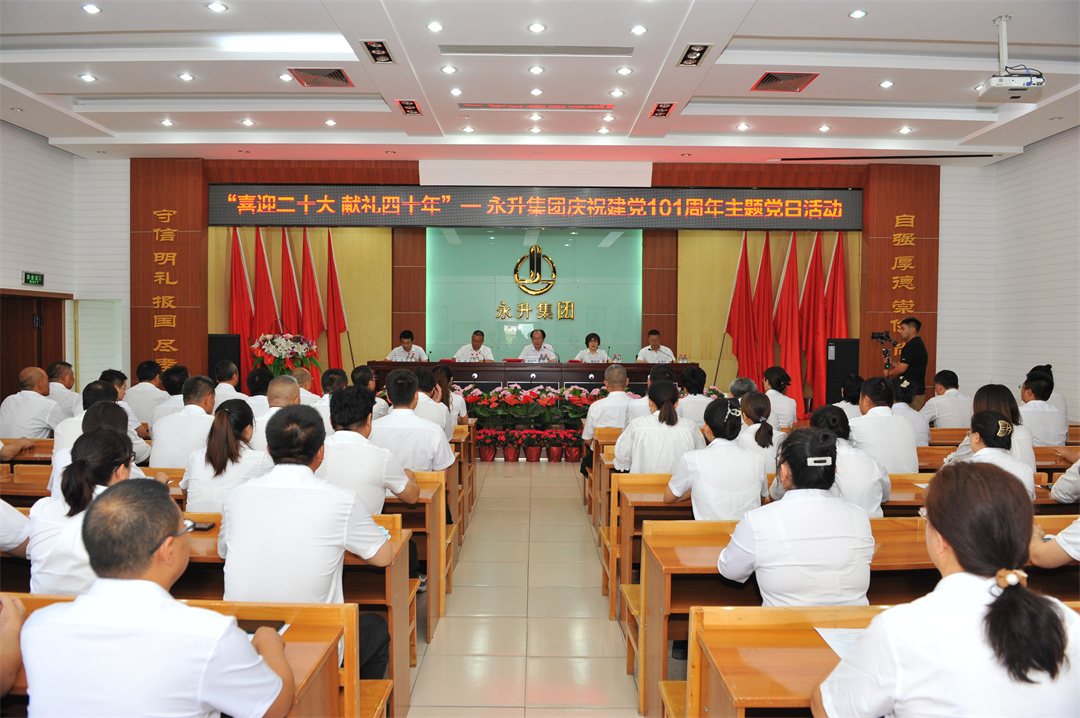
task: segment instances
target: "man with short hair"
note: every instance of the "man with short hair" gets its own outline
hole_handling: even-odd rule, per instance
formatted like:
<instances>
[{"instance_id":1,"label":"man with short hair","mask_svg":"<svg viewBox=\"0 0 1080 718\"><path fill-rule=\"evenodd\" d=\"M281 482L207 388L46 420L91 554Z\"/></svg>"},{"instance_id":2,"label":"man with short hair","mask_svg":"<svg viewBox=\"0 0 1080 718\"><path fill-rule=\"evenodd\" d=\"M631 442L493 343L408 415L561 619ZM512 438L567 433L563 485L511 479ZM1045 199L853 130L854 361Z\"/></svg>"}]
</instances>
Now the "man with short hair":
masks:
<instances>
[{"instance_id":1,"label":"man with short hair","mask_svg":"<svg viewBox=\"0 0 1080 718\"><path fill-rule=\"evenodd\" d=\"M321 374L321 380L322 394L313 405L323 418L326 431L328 437L334 433L335 429L330 417L330 404L332 393L348 385L348 377L342 369L332 367Z\"/></svg>"},{"instance_id":2,"label":"man with short hair","mask_svg":"<svg viewBox=\"0 0 1080 718\"><path fill-rule=\"evenodd\" d=\"M20 437L32 439L48 439L51 433L65 417L63 410L58 403L49 400L50 385L46 372L38 367L28 367L19 372L18 379L19 392L8 396L0 406L0 437Z\"/></svg>"},{"instance_id":3,"label":"man with short hair","mask_svg":"<svg viewBox=\"0 0 1080 718\"><path fill-rule=\"evenodd\" d=\"M400 345L392 350L386 357L386 361L403 362L427 362L428 358L424 349L414 344L414 333L410 330L406 329L399 333L399 339Z\"/></svg>"},{"instance_id":4,"label":"man with short hair","mask_svg":"<svg viewBox=\"0 0 1080 718\"><path fill-rule=\"evenodd\" d=\"M156 437L152 444L149 463L156 468L186 468L192 452L198 450L205 451L208 434L213 422L212 414L215 402L215 383L207 376L196 376L188 379L183 389L184 407L180 412L162 418L155 426Z\"/></svg>"},{"instance_id":5,"label":"man with short hair","mask_svg":"<svg viewBox=\"0 0 1080 718\"><path fill-rule=\"evenodd\" d=\"M399 369L391 372L387 378L387 391L393 410L387 416L374 421L369 439L375 444L391 451L405 468L414 471L440 471L454 464L454 456L442 427L417 415L414 410L418 402L418 381L414 373L408 370Z\"/></svg>"},{"instance_id":6,"label":"man with short hair","mask_svg":"<svg viewBox=\"0 0 1080 718\"><path fill-rule=\"evenodd\" d=\"M454 361L463 362L494 362L494 357L490 348L484 345L485 333L479 329L474 331L471 337L471 344L462 346L453 357Z\"/></svg>"},{"instance_id":7,"label":"man with short hair","mask_svg":"<svg viewBox=\"0 0 1080 718\"><path fill-rule=\"evenodd\" d=\"M165 416L179 412L183 407L183 387L189 377L189 371L185 365L176 365L163 371L161 376L163 388L169 396L166 400L159 404L155 410L150 427L152 435L158 421Z\"/></svg>"},{"instance_id":8,"label":"man with short hair","mask_svg":"<svg viewBox=\"0 0 1080 718\"><path fill-rule=\"evenodd\" d=\"M699 429L705 428L704 413L712 399L704 394L707 376L704 370L699 367L689 367L684 369L680 377L680 383L688 394L681 397L676 408L678 416L691 419Z\"/></svg>"},{"instance_id":9,"label":"man with short hair","mask_svg":"<svg viewBox=\"0 0 1080 718\"><path fill-rule=\"evenodd\" d=\"M1054 388L1054 380L1048 364L1029 371L1021 388L1020 396L1023 403L1019 408L1023 423L1032 433L1034 446L1064 446L1068 436L1068 419L1060 409L1049 402Z\"/></svg>"},{"instance_id":10,"label":"man with short hair","mask_svg":"<svg viewBox=\"0 0 1080 718\"><path fill-rule=\"evenodd\" d=\"M157 407L169 398L169 394L164 390L162 379L162 367L155 361L149 360L140 363L136 370L137 383L129 388L125 394L125 400L141 423L151 424Z\"/></svg>"},{"instance_id":11,"label":"man with short hair","mask_svg":"<svg viewBox=\"0 0 1080 718\"><path fill-rule=\"evenodd\" d=\"M299 387L295 378L290 375L277 376L269 383L267 392L268 408L267 412L255 420L252 437L249 443L254 449L265 450L267 445L266 438L266 430L268 422L280 409L300 404L300 398Z\"/></svg>"},{"instance_id":12,"label":"man with short hair","mask_svg":"<svg viewBox=\"0 0 1080 718\"><path fill-rule=\"evenodd\" d=\"M118 403L117 399L118 395L115 386L107 382L99 380L88 384L84 387L81 397L81 406L85 408L73 417L60 423L54 433L53 459L55 464L57 454L62 450L71 448L76 440L85 432L83 425L86 414L90 407L104 401ZM151 449L149 445L132 430L128 424L125 431L132 443L136 463L141 463L149 457Z\"/></svg>"},{"instance_id":13,"label":"man with short hair","mask_svg":"<svg viewBox=\"0 0 1080 718\"><path fill-rule=\"evenodd\" d=\"M60 602L38 609L25 621L20 640L30 699L29 715L105 715L114 716L209 715L223 712L233 716L284 717L293 706L295 691L293 672L285 657L284 640L270 627L260 627L250 640L231 616L188 606L172 598L168 591L189 564L191 523L186 521L164 485L153 481L122 481L102 492L87 508L81 533L92 568L98 577L88 592L71 602Z\"/></svg>"},{"instance_id":14,"label":"man with short hair","mask_svg":"<svg viewBox=\"0 0 1080 718\"><path fill-rule=\"evenodd\" d=\"M250 395L246 399L253 412L253 416L257 419L265 414L270 407L266 396L270 382L275 378L271 371L265 365L261 364L250 371L246 379L246 384Z\"/></svg>"},{"instance_id":15,"label":"man with short hair","mask_svg":"<svg viewBox=\"0 0 1080 718\"><path fill-rule=\"evenodd\" d=\"M214 410L225 401L237 399L246 401L248 397L237 390L239 383L239 372L235 363L229 360L219 360L214 367L214 377L217 382L215 389L215 403Z\"/></svg>"},{"instance_id":16,"label":"man with short hair","mask_svg":"<svg viewBox=\"0 0 1080 718\"><path fill-rule=\"evenodd\" d=\"M75 408L80 394L71 390L74 385L75 379L72 364L62 361L57 361L49 365L46 370L49 380L50 389L48 398L60 405L66 416L71 418L75 413Z\"/></svg>"},{"instance_id":17,"label":"man with short hair","mask_svg":"<svg viewBox=\"0 0 1080 718\"><path fill-rule=\"evenodd\" d=\"M741 399L745 394L759 390L755 382L749 378L743 377L736 377L729 385L729 393L732 399Z\"/></svg>"},{"instance_id":18,"label":"man with short hair","mask_svg":"<svg viewBox=\"0 0 1080 718\"><path fill-rule=\"evenodd\" d=\"M863 415L850 420L850 442L857 448L867 453L884 466L889 473L918 473L919 465L915 430L909 422L893 413L894 393L890 381L882 377L874 377L864 382L860 396L860 408Z\"/></svg>"},{"instance_id":19,"label":"man with short hair","mask_svg":"<svg viewBox=\"0 0 1080 718\"><path fill-rule=\"evenodd\" d=\"M441 402L441 391L436 382L434 374L431 370L421 367L415 371L418 386L417 401L414 411L418 417L429 420L442 428L448 441L452 440L456 423L450 415L448 407Z\"/></svg>"},{"instance_id":20,"label":"man with short hair","mask_svg":"<svg viewBox=\"0 0 1080 718\"><path fill-rule=\"evenodd\" d=\"M885 377L895 377L909 382L913 396L911 407L917 411L923 407L925 400L925 380L928 361L928 352L919 334L922 323L916 317L910 316L900 321L899 328L900 341L904 343L897 363L883 373Z\"/></svg>"},{"instance_id":21,"label":"man with short hair","mask_svg":"<svg viewBox=\"0 0 1080 718\"><path fill-rule=\"evenodd\" d=\"M604 372L604 386L608 393L606 397L597 400L590 405L583 425L582 438L586 445L581 466L581 474L585 475L587 467L591 467L593 462L592 442L596 428L613 428L624 429L626 425L627 407L631 400L626 392L628 378L625 368L618 364L610 364Z\"/></svg>"},{"instance_id":22,"label":"man with short hair","mask_svg":"<svg viewBox=\"0 0 1080 718\"><path fill-rule=\"evenodd\" d=\"M542 329L537 329L533 330L530 334L531 343L524 347L518 358L528 362L546 362L557 361L558 357L555 351L551 345L545 342L546 338L546 332Z\"/></svg>"},{"instance_id":23,"label":"man with short hair","mask_svg":"<svg viewBox=\"0 0 1080 718\"><path fill-rule=\"evenodd\" d=\"M656 329L651 329L647 335L648 344L641 349L637 355L636 361L648 363L669 363L675 361L675 357L671 349L660 344L660 332Z\"/></svg>"},{"instance_id":24,"label":"man with short hair","mask_svg":"<svg viewBox=\"0 0 1080 718\"><path fill-rule=\"evenodd\" d=\"M342 569L346 549L374 566L386 566L393 560L393 551L387 535L376 523L357 494L316 477L325 455L325 433L321 418L313 408L301 405L283 408L269 420L266 435L274 468L266 475L251 479L232 490L224 501L218 551L224 560L224 601L311 603L344 603ZM360 615L360 679L383 679L389 660L389 635L384 618L370 613Z\"/></svg>"},{"instance_id":25,"label":"man with short hair","mask_svg":"<svg viewBox=\"0 0 1080 718\"><path fill-rule=\"evenodd\" d=\"M634 419L643 416L648 416L653 411L650 409L647 391L644 396L632 400L627 403L627 411L626 426ZM675 382L676 379L674 370L669 366L663 364L659 364L651 368L647 381L647 386L651 386L654 381L668 381Z\"/></svg>"},{"instance_id":26,"label":"man with short hair","mask_svg":"<svg viewBox=\"0 0 1080 718\"><path fill-rule=\"evenodd\" d=\"M362 365L354 368L351 374L351 380L353 385L357 387L366 387L375 394L376 389L376 382L373 370L368 365ZM376 401L372 413L372 420L375 421L390 413L390 408L388 402L376 394Z\"/></svg>"},{"instance_id":27,"label":"man with short hair","mask_svg":"<svg viewBox=\"0 0 1080 718\"><path fill-rule=\"evenodd\" d=\"M950 370L943 370L936 373L934 377L934 386L935 396L930 398L924 405L920 412L934 428L969 428L973 410L973 400L960 393L958 386L958 377L956 373Z\"/></svg>"},{"instance_id":28,"label":"man with short hair","mask_svg":"<svg viewBox=\"0 0 1080 718\"><path fill-rule=\"evenodd\" d=\"M98 380L112 384L116 389L118 395L116 402L127 413L129 428L141 438L150 438L149 432L141 428L141 422L132 409L125 401L128 376L118 369L106 369L101 372ZM81 413L84 409L80 395L76 405L77 413Z\"/></svg>"},{"instance_id":29,"label":"man with short hair","mask_svg":"<svg viewBox=\"0 0 1080 718\"><path fill-rule=\"evenodd\" d=\"M297 382L299 389L300 399L300 403L306 406L313 406L318 402L319 396L311 391L313 384L313 379L311 373L306 369L298 367L292 370L291 375Z\"/></svg>"}]
</instances>

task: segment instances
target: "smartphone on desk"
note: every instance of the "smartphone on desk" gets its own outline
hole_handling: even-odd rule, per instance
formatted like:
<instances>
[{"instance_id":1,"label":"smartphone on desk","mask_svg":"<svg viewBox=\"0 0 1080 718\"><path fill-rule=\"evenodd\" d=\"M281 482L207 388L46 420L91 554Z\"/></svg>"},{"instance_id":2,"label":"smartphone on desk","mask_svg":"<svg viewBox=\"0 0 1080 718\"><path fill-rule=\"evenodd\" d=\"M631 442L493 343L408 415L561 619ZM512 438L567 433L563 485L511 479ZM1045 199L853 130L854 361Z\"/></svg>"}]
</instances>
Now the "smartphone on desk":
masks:
<instances>
[{"instance_id":1,"label":"smartphone on desk","mask_svg":"<svg viewBox=\"0 0 1080 718\"><path fill-rule=\"evenodd\" d=\"M195 522L193 530L199 532L203 532L211 530L216 525L215 522Z\"/></svg>"}]
</instances>

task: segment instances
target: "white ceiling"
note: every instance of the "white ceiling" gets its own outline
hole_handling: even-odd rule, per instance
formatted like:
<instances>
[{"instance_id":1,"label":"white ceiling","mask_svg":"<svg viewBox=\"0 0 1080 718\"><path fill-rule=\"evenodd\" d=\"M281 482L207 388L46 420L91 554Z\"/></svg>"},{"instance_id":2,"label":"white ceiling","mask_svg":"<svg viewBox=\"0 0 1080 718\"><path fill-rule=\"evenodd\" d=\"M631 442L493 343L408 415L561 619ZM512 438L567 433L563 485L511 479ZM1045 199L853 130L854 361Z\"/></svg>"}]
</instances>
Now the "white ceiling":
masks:
<instances>
[{"instance_id":1,"label":"white ceiling","mask_svg":"<svg viewBox=\"0 0 1080 718\"><path fill-rule=\"evenodd\" d=\"M760 162L783 159L916 157L920 161L986 164L1021 152L1024 146L1080 124L1080 0L783 2L738 0L290 0L225 0L226 12L212 13L204 0L99 0L100 14L86 14L83 0L0 0L0 119L47 137L53 145L90 159L160 156L260 159L404 159L501 159ZM996 15L1008 14L1009 63L1042 70L1047 85L1037 102L1000 105L978 102L975 86L997 72ZM290 68L340 68L351 78L352 88L308 88L278 78ZM820 73L801 93L752 92L750 88L766 72ZM527 109L460 109L460 103L615 105L609 122L603 110L539 110L535 122ZM384 40L397 63L375 65L363 50L363 40ZM689 43L711 45L700 68L679 67L676 63ZM533 46L526 54L452 51L454 46ZM665 120L648 116L657 102L677 103ZM415 100L424 114L402 115L397 100ZM868 12L861 20L847 16L858 8ZM527 28L536 21L547 28L538 34ZM443 24L440 33L427 29L432 20ZM629 32L637 24L648 29L641 36Z\"/></svg>"}]
</instances>

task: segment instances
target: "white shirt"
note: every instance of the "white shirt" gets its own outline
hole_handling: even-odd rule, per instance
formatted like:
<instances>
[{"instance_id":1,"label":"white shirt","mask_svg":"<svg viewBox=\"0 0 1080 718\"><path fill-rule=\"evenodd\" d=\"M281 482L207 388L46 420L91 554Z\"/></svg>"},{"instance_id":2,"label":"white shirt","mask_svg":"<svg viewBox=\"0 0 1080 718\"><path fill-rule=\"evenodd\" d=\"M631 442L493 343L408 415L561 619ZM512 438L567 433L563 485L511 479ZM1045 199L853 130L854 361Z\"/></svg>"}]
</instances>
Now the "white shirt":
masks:
<instances>
[{"instance_id":1,"label":"white shirt","mask_svg":"<svg viewBox=\"0 0 1080 718\"><path fill-rule=\"evenodd\" d=\"M718 562L719 572L728 579L743 582L755 571L764 606L868 605L866 594L870 580L870 567L875 545L868 517L863 510L836 497L824 490L802 489L788 492L782 499L749 512L737 525L728 545L721 553Z\"/></svg>"},{"instance_id":2,"label":"white shirt","mask_svg":"<svg viewBox=\"0 0 1080 718\"><path fill-rule=\"evenodd\" d=\"M637 353L636 361L652 363L671 363L675 361L674 355L671 349L661 344L657 351L653 351L649 345L644 347Z\"/></svg>"},{"instance_id":3,"label":"white shirt","mask_svg":"<svg viewBox=\"0 0 1080 718\"><path fill-rule=\"evenodd\" d=\"M151 436L153 437L156 425L158 421L166 416L177 413L183 409L184 405L182 393L170 396L159 404L155 409L150 427Z\"/></svg>"},{"instance_id":4,"label":"white shirt","mask_svg":"<svg viewBox=\"0 0 1080 718\"><path fill-rule=\"evenodd\" d=\"M129 406L125 400L117 400L115 403L124 410L127 415L128 430L132 432L136 432L142 422L136 415L132 408ZM80 414L85 411L82 404L81 396L79 396L75 408L75 414ZM126 391L125 396L126 399Z\"/></svg>"},{"instance_id":5,"label":"white shirt","mask_svg":"<svg viewBox=\"0 0 1080 718\"><path fill-rule=\"evenodd\" d=\"M396 408L387 415L373 422L369 438L371 442L392 452L404 468L414 471L439 471L454 464L454 456L442 427L417 415L414 411L404 408Z\"/></svg>"},{"instance_id":6,"label":"white shirt","mask_svg":"<svg viewBox=\"0 0 1080 718\"><path fill-rule=\"evenodd\" d=\"M956 573L942 578L932 592L910 603L895 606L876 616L858 641L821 686L824 707L830 716L1056 716L1077 715L1080 680L1080 615L1051 597L1064 621L1067 640L1066 661L1053 684L1044 673L1031 673L1034 684L1013 681L987 641L984 619L989 604L999 592L994 578L985 578L966 573Z\"/></svg>"},{"instance_id":7,"label":"white shirt","mask_svg":"<svg viewBox=\"0 0 1080 718\"><path fill-rule=\"evenodd\" d=\"M353 431L342 430L327 438L324 445L325 453L323 462L315 473L317 477L355 493L372 515L382 513L386 493L399 494L407 487L408 479L400 462L389 450L376 445L360 434Z\"/></svg>"},{"instance_id":8,"label":"white shirt","mask_svg":"<svg viewBox=\"0 0 1080 718\"><path fill-rule=\"evenodd\" d=\"M318 403L320 396L300 386L299 391L301 405L310 406L314 406Z\"/></svg>"},{"instance_id":9,"label":"white shirt","mask_svg":"<svg viewBox=\"0 0 1080 718\"><path fill-rule=\"evenodd\" d=\"M417 391L418 402L414 411L417 416L432 422L442 427L448 441L453 438L456 422L446 405L440 402L436 402L424 392Z\"/></svg>"},{"instance_id":10,"label":"white shirt","mask_svg":"<svg viewBox=\"0 0 1080 718\"><path fill-rule=\"evenodd\" d=\"M388 415L390 412L390 408L388 402L380 397L376 397L374 406L372 412L372 419L373 421Z\"/></svg>"},{"instance_id":11,"label":"white shirt","mask_svg":"<svg viewBox=\"0 0 1080 718\"><path fill-rule=\"evenodd\" d=\"M59 404L31 390L23 390L7 397L0 406L0 437L40 439L49 438L50 434L66 416Z\"/></svg>"},{"instance_id":12,"label":"white shirt","mask_svg":"<svg viewBox=\"0 0 1080 718\"><path fill-rule=\"evenodd\" d=\"M313 603L343 603L342 570L345 549L367 560L375 555L387 538L355 494L316 477L308 466L279 464L269 473L238 486L226 498L222 514L222 530L218 543L219 554L224 560L224 601Z\"/></svg>"},{"instance_id":13,"label":"white shirt","mask_svg":"<svg viewBox=\"0 0 1080 718\"><path fill-rule=\"evenodd\" d=\"M690 490L695 520L741 520L746 513L761 506L761 497L768 495L764 459L731 441L717 437L705 449L686 452L677 463L668 485L674 495L680 497Z\"/></svg>"},{"instance_id":14,"label":"white shirt","mask_svg":"<svg viewBox=\"0 0 1080 718\"><path fill-rule=\"evenodd\" d=\"M268 399L267 399L266 395L254 395L246 398L246 400L252 410L253 414L256 419L264 415L269 409Z\"/></svg>"},{"instance_id":15,"label":"white shirt","mask_svg":"<svg viewBox=\"0 0 1080 718\"><path fill-rule=\"evenodd\" d=\"M915 432L917 446L928 446L930 439L930 428L928 420L918 411L914 410L910 405L902 402L895 402L892 408L893 414L906 420L912 427Z\"/></svg>"},{"instance_id":16,"label":"white shirt","mask_svg":"<svg viewBox=\"0 0 1080 718\"><path fill-rule=\"evenodd\" d=\"M1034 483L1034 474L1026 464L1015 457L1007 450L999 448L984 447L965 461L969 463L988 463L1001 468L1018 479L1024 487L1031 499L1035 500Z\"/></svg>"},{"instance_id":17,"label":"white shirt","mask_svg":"<svg viewBox=\"0 0 1080 718\"><path fill-rule=\"evenodd\" d=\"M265 451L267 447L266 434L266 428L269 421L282 407L270 407L264 415L254 420L253 429L253 434L249 444L255 449L259 451Z\"/></svg>"},{"instance_id":18,"label":"white shirt","mask_svg":"<svg viewBox=\"0 0 1080 718\"><path fill-rule=\"evenodd\" d=\"M0 498L0 550L8 551L17 547L27 540L30 530L29 519L19 511Z\"/></svg>"},{"instance_id":19,"label":"white shirt","mask_svg":"<svg viewBox=\"0 0 1080 718\"><path fill-rule=\"evenodd\" d=\"M918 473L919 465L915 432L909 423L902 418L893 414L891 407L875 406L862 416L850 421L850 440L853 445L869 454L883 464L889 473Z\"/></svg>"},{"instance_id":20,"label":"white shirt","mask_svg":"<svg viewBox=\"0 0 1080 718\"><path fill-rule=\"evenodd\" d=\"M52 464L49 482L47 488L52 496L62 496L61 486L64 471L71 463L71 447L53 451L52 457ZM129 478L148 478L142 470L137 464L132 464L130 468L130 473Z\"/></svg>"},{"instance_id":21,"label":"white shirt","mask_svg":"<svg viewBox=\"0 0 1080 718\"><path fill-rule=\"evenodd\" d=\"M151 424L154 418L154 413L157 407L169 398L169 394L148 381L133 384L125 393L125 401L141 423Z\"/></svg>"},{"instance_id":22,"label":"white shirt","mask_svg":"<svg viewBox=\"0 0 1080 718\"><path fill-rule=\"evenodd\" d=\"M949 388L941 395L934 396L926 401L920 412L935 428L968 428L973 414L973 400L960 393L958 389Z\"/></svg>"},{"instance_id":23,"label":"white shirt","mask_svg":"<svg viewBox=\"0 0 1080 718\"><path fill-rule=\"evenodd\" d=\"M82 540L81 531L86 510L72 517L66 516L70 508L62 496L52 496L39 499L30 510L30 535L26 553L31 562L30 591L36 594L78 595L86 592L98 577L90 567L89 558ZM95 498L105 490L107 486L96 486L93 493Z\"/></svg>"},{"instance_id":24,"label":"white shirt","mask_svg":"<svg viewBox=\"0 0 1080 718\"><path fill-rule=\"evenodd\" d=\"M891 479L888 473L880 463L868 454L856 448L847 440L837 438L836 447L836 468L834 482L829 493L863 509L869 518L878 518L883 516L882 504L888 500L891 494ZM777 501L786 493L780 481L775 478L770 489L770 496Z\"/></svg>"},{"instance_id":25,"label":"white shirt","mask_svg":"<svg viewBox=\"0 0 1080 718\"><path fill-rule=\"evenodd\" d=\"M583 425L582 440L591 441L594 437L595 428L615 428L624 429L627 422L627 406L631 401L628 394L624 391L611 391L606 398L599 399L590 405Z\"/></svg>"},{"instance_id":26,"label":"white shirt","mask_svg":"<svg viewBox=\"0 0 1080 718\"><path fill-rule=\"evenodd\" d=\"M220 513L226 496L236 487L251 479L264 475L273 468L273 461L265 451L253 449L249 446L242 446L239 461L229 462L221 475L215 477L213 467L207 462L205 449L192 452L183 477L179 484L180 488L187 491L185 510L191 512L207 512Z\"/></svg>"},{"instance_id":27,"label":"white shirt","mask_svg":"<svg viewBox=\"0 0 1080 718\"><path fill-rule=\"evenodd\" d=\"M526 361L544 362L557 361L557 355L553 348L550 344L544 343L538 351L530 342L519 354L519 358Z\"/></svg>"},{"instance_id":28,"label":"white shirt","mask_svg":"<svg viewBox=\"0 0 1080 718\"><path fill-rule=\"evenodd\" d=\"M320 415L323 419L324 427L327 436L332 436L335 432L331 419L330 406L330 394L326 394L319 398L315 403L311 405Z\"/></svg>"},{"instance_id":29,"label":"white shirt","mask_svg":"<svg viewBox=\"0 0 1080 718\"><path fill-rule=\"evenodd\" d=\"M1080 519L1077 519L1062 531L1058 533L1055 538L1059 546L1070 556L1075 560L1080 561Z\"/></svg>"},{"instance_id":30,"label":"white shirt","mask_svg":"<svg viewBox=\"0 0 1080 718\"><path fill-rule=\"evenodd\" d=\"M428 358L424 349L414 344L411 350L407 352L400 345L394 348L386 357L386 361L405 362L427 362Z\"/></svg>"},{"instance_id":31,"label":"white shirt","mask_svg":"<svg viewBox=\"0 0 1080 718\"><path fill-rule=\"evenodd\" d=\"M781 443L786 435L781 432L774 430L772 436L772 444L767 447L761 447L757 442L755 437L760 425L756 424L744 424L735 440L740 446L757 454L763 459L766 473L776 473L776 457Z\"/></svg>"},{"instance_id":32,"label":"white shirt","mask_svg":"<svg viewBox=\"0 0 1080 718\"><path fill-rule=\"evenodd\" d=\"M231 400L248 400L248 396L240 392L231 384L227 382L218 382L215 388L215 403L214 412L224 401Z\"/></svg>"},{"instance_id":33,"label":"white shirt","mask_svg":"<svg viewBox=\"0 0 1080 718\"><path fill-rule=\"evenodd\" d=\"M1080 460L1071 466L1064 474L1060 475L1054 480L1051 491L1051 495L1054 500L1060 503L1075 503L1080 500Z\"/></svg>"},{"instance_id":34,"label":"white shirt","mask_svg":"<svg viewBox=\"0 0 1080 718\"><path fill-rule=\"evenodd\" d=\"M282 681L254 650L246 634L236 626L235 618L178 602L156 583L139 580L99 579L87 593L72 602L57 603L35 611L25 622L21 639L23 659L31 698L30 716L168 716L178 718L208 718L225 712L237 718L259 718L268 710L281 690Z\"/></svg>"},{"instance_id":35,"label":"white shirt","mask_svg":"<svg viewBox=\"0 0 1080 718\"><path fill-rule=\"evenodd\" d=\"M86 412L84 409L74 416L61 422L57 427L54 433L54 440L53 451L55 456L56 452L63 449L70 449L78 438L83 434L82 424ZM127 431L128 438L132 443L133 451L136 457L136 462L145 461L150 454L151 447L129 427Z\"/></svg>"},{"instance_id":36,"label":"white shirt","mask_svg":"<svg viewBox=\"0 0 1080 718\"><path fill-rule=\"evenodd\" d=\"M493 353L488 346L482 345L479 350L473 350L471 343L461 347L452 358L458 362L471 362L494 361Z\"/></svg>"},{"instance_id":37,"label":"white shirt","mask_svg":"<svg viewBox=\"0 0 1080 718\"><path fill-rule=\"evenodd\" d=\"M849 420L863 415L858 404L852 404L846 401L842 400L833 404L833 405L842 409Z\"/></svg>"},{"instance_id":38,"label":"white shirt","mask_svg":"<svg viewBox=\"0 0 1080 718\"><path fill-rule=\"evenodd\" d=\"M591 352L587 348L580 351L574 358L576 361L580 361L586 363L609 363L610 360L605 350L598 349L596 352Z\"/></svg>"},{"instance_id":39,"label":"white shirt","mask_svg":"<svg viewBox=\"0 0 1080 718\"><path fill-rule=\"evenodd\" d=\"M704 414L706 409L713 399L702 394L690 394L679 399L676 409L678 416L689 419L694 422L698 429L703 429L705 425L704 418Z\"/></svg>"},{"instance_id":40,"label":"white shirt","mask_svg":"<svg viewBox=\"0 0 1080 718\"><path fill-rule=\"evenodd\" d=\"M1064 446L1068 436L1068 420L1065 414L1050 402L1034 400L1019 406L1022 422L1032 433L1034 446Z\"/></svg>"},{"instance_id":41,"label":"white shirt","mask_svg":"<svg viewBox=\"0 0 1080 718\"><path fill-rule=\"evenodd\" d=\"M649 400L647 395L628 401L626 408L626 413L625 424L627 425L635 419L651 415L653 411L649 404Z\"/></svg>"},{"instance_id":42,"label":"white shirt","mask_svg":"<svg viewBox=\"0 0 1080 718\"><path fill-rule=\"evenodd\" d=\"M1027 427L1021 424L1014 424L1011 436L1011 447L1010 452L1013 456L1022 461L1030 468L1033 473L1037 470L1037 466L1033 448L1031 432ZM947 464L959 461L968 461L973 455L970 445L969 437L965 436L961 443L954 452L946 457L943 463Z\"/></svg>"},{"instance_id":43,"label":"white shirt","mask_svg":"<svg viewBox=\"0 0 1080 718\"><path fill-rule=\"evenodd\" d=\"M213 416L207 414L200 405L186 405L180 412L163 418L157 424L149 460L150 466L157 468L185 468L192 452L199 450L205 451L208 435L213 423Z\"/></svg>"},{"instance_id":44,"label":"white shirt","mask_svg":"<svg viewBox=\"0 0 1080 718\"><path fill-rule=\"evenodd\" d=\"M70 390L62 384L58 382L49 382L50 392L47 398L57 403L61 408L67 417L73 416L75 412L75 407L77 403L81 403L81 398L79 394Z\"/></svg>"},{"instance_id":45,"label":"white shirt","mask_svg":"<svg viewBox=\"0 0 1080 718\"><path fill-rule=\"evenodd\" d=\"M769 389L765 392L770 401L770 414L767 420L773 426L774 430L792 427L797 419L797 401L773 389Z\"/></svg>"},{"instance_id":46,"label":"white shirt","mask_svg":"<svg viewBox=\"0 0 1080 718\"><path fill-rule=\"evenodd\" d=\"M458 393L451 393L451 401L452 405L450 409L450 413L455 422L457 417L466 418L468 417L467 406L465 399ZM377 402L382 400L380 398Z\"/></svg>"},{"instance_id":47,"label":"white shirt","mask_svg":"<svg viewBox=\"0 0 1080 718\"><path fill-rule=\"evenodd\" d=\"M628 470L632 473L672 473L677 463L686 452L705 448L704 436L689 419L680 418L675 427L659 422L659 411L653 414L631 421L619 437L615 446L615 468L621 470Z\"/></svg>"}]
</instances>

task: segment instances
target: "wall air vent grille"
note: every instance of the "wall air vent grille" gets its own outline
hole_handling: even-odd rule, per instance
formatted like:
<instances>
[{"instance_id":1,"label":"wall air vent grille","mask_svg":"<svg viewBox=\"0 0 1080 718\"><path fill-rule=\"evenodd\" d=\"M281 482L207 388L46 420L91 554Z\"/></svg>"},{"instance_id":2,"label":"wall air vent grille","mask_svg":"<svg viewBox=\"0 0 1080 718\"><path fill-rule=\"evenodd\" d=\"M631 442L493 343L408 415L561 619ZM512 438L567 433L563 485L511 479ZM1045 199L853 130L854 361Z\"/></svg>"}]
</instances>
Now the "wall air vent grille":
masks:
<instances>
[{"instance_id":1,"label":"wall air vent grille","mask_svg":"<svg viewBox=\"0 0 1080 718\"><path fill-rule=\"evenodd\" d=\"M343 70L339 69L308 69L290 68L289 71L300 84L305 87L350 87L354 86Z\"/></svg>"},{"instance_id":2,"label":"wall air vent grille","mask_svg":"<svg viewBox=\"0 0 1080 718\"><path fill-rule=\"evenodd\" d=\"M780 73L766 72L751 89L751 91L794 92L800 92L816 78L819 73Z\"/></svg>"}]
</instances>

